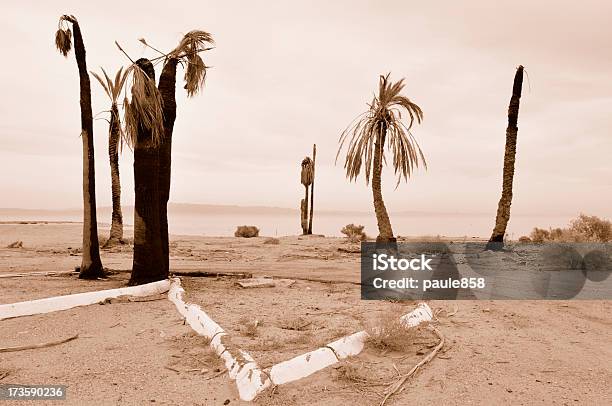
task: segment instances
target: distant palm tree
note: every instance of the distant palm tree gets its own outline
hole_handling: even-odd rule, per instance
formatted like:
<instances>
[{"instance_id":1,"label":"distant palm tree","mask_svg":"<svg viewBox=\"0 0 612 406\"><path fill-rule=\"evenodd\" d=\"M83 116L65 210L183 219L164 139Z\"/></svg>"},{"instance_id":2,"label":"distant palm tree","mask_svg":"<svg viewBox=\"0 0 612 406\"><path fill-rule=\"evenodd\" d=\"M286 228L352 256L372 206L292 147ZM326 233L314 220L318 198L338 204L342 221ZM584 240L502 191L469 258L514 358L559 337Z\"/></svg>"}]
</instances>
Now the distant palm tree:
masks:
<instances>
[{"instance_id":1,"label":"distant palm tree","mask_svg":"<svg viewBox=\"0 0 612 406\"><path fill-rule=\"evenodd\" d=\"M504 238L510 217L510 209L512 198L513 181L515 166L517 137L518 129L518 117L522 87L524 66L520 65L517 69L514 78L512 94L508 110L508 123L506 133L506 141L504 158L502 188L502 194L498 204L495 225L490 239L486 248L496 250L502 249L504 244Z\"/></svg>"},{"instance_id":2,"label":"distant palm tree","mask_svg":"<svg viewBox=\"0 0 612 406\"><path fill-rule=\"evenodd\" d=\"M301 173L300 177L301 183L305 188L305 196L301 209L301 223L304 236L305 235L309 234L309 222L308 218L309 196L309 188L313 182L314 170L313 160L309 157L305 157L301 163Z\"/></svg>"},{"instance_id":3,"label":"distant palm tree","mask_svg":"<svg viewBox=\"0 0 612 406\"><path fill-rule=\"evenodd\" d=\"M372 173L372 186L374 205L379 231L377 242L396 242L387 211L383 200L381 188L381 177L383 162L387 162L384 155L385 142L388 142L388 148L393 154L393 169L398 178L396 188L402 178L406 181L420 161L426 169L425 158L417 142L410 131L415 119L419 124L423 117L422 109L406 97L399 94L404 87L403 79L395 83L390 82L389 74L380 76L378 94L369 105L369 110L359 115L344 131L340 137L337 159L347 139L348 144L344 166L347 178L352 181L357 178L364 165L367 184ZM408 113L409 121L407 125L402 122L402 109Z\"/></svg>"},{"instance_id":4,"label":"distant palm tree","mask_svg":"<svg viewBox=\"0 0 612 406\"><path fill-rule=\"evenodd\" d=\"M121 140L121 122L118 109L117 101L129 72L129 70L123 71L123 68L118 69L113 82L102 67L102 71L105 80L99 75L94 72L90 72L100 83L107 95L111 101L111 115L109 125L109 158L111 171L112 193L112 219L110 233L106 246L111 246L122 241L123 237L123 224L121 206L121 189L119 169L119 156L118 152Z\"/></svg>"},{"instance_id":5,"label":"distant palm tree","mask_svg":"<svg viewBox=\"0 0 612 406\"><path fill-rule=\"evenodd\" d=\"M139 39L143 44L150 47L163 55L164 63L158 86L162 99L164 136L160 146L159 157L159 203L161 235L165 269L169 271L169 245L168 228L167 205L169 200L171 180L171 159L173 128L176 117L176 76L178 64L186 66L184 78L187 95L191 97L197 94L203 86L206 78L207 68L199 54L204 51L211 49L208 45L215 44L212 35L204 31L194 30L184 35L177 47L167 54L160 51L148 44L145 39Z\"/></svg>"},{"instance_id":6,"label":"distant palm tree","mask_svg":"<svg viewBox=\"0 0 612 406\"><path fill-rule=\"evenodd\" d=\"M74 44L80 82L81 135L83 147L83 193L84 209L83 232L82 261L78 278L87 279L95 279L104 275L103 267L101 262L97 229L96 203L95 188L95 172L92 113L90 80L87 72L85 48L79 24L76 18L71 15L64 15L60 17L55 39L56 46L62 55L67 56L72 46L72 33L69 27L71 23L74 31Z\"/></svg>"},{"instance_id":7,"label":"distant palm tree","mask_svg":"<svg viewBox=\"0 0 612 406\"><path fill-rule=\"evenodd\" d=\"M313 148L312 169L312 179L310 199L310 213L308 227L308 234L311 235L312 233L312 226L314 214L314 187L316 159L316 144L313 144Z\"/></svg>"}]
</instances>

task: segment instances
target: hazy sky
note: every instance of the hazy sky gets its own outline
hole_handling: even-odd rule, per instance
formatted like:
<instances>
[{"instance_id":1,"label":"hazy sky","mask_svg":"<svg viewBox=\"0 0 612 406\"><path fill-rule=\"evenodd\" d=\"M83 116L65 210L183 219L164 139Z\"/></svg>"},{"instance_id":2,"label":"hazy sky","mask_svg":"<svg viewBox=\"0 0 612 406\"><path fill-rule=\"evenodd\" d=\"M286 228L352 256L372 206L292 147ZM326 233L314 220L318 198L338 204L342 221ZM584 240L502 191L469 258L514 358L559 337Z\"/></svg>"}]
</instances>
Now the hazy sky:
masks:
<instances>
[{"instance_id":1,"label":"hazy sky","mask_svg":"<svg viewBox=\"0 0 612 406\"><path fill-rule=\"evenodd\" d=\"M521 104L513 209L516 214L575 214L581 211L612 218L612 46L611 1L418 2L414 1L256 1L98 2L93 5L80 1L35 2L4 0L0 22L4 61L0 78L0 207L57 208L81 206L81 155L78 77L73 53L66 59L54 49L54 35L60 13L76 14L83 31L89 69L114 71L127 62L112 43L117 39L134 58L155 55L136 40L141 37L162 50L171 50L187 30L200 29L212 32L218 46L204 56L211 68L203 93L188 100L180 84L178 91L178 112L173 141L173 171L171 201L180 202L298 207L304 190L299 182L300 160L317 144L316 208L371 210L371 193L362 177L356 184L346 182L341 162L334 167L338 136L344 128L370 101L380 73L392 72L392 79L406 78L405 94L422 107L426 120L413 131L428 159L429 171L421 171L395 191L390 167L386 171L384 196L390 211L418 210L436 212L495 213L500 191L507 108L516 66L523 63L527 72ZM107 150L107 123L101 119L94 123L98 206L110 206L110 179ZM120 159L124 204L133 202L132 153L127 149ZM92 81L94 114L110 108L108 100L96 82Z\"/></svg>"}]
</instances>

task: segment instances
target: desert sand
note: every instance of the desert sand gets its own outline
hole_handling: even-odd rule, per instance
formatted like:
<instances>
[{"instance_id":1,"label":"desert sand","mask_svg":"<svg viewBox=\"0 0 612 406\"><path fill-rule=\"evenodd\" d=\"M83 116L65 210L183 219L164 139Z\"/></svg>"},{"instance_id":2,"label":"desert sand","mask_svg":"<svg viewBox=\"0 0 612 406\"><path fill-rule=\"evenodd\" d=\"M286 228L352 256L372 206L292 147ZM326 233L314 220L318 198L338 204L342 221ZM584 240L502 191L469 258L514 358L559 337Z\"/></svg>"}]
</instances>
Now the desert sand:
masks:
<instances>
[{"instance_id":1,"label":"desert sand","mask_svg":"<svg viewBox=\"0 0 612 406\"><path fill-rule=\"evenodd\" d=\"M517 404L602 405L611 403L609 384L612 380L612 304L608 301L429 301L437 317L435 324L448 341L439 355L412 378L404 391L390 399L388 404L451 404ZM53 347L0 354L0 383L68 385L67 405L159 404L212 405L241 404L234 385L205 341L184 324L173 304L161 296L140 302L120 300L52 313L0 321L0 347L42 343L79 334L78 339ZM231 335L236 344L250 353L262 368L306 352L342 336L367 328L385 317L408 312L416 305L412 301L360 301L358 247L342 238L287 236L272 245L266 237L253 238L173 236L171 240L171 271L191 271L242 272L294 279L292 286L251 289L238 288L233 278L182 277L188 300L198 304ZM21 224L17 222L0 224L0 304L117 287L127 284L132 257L130 245L102 251L103 265L111 271L107 280L81 281L75 275L2 277L3 274L68 271L79 265L80 223L41 223ZM358 356L298 381L262 393L254 403L265 405L298 405L379 404L384 387L418 362L438 340L427 331L419 329L401 351L370 346ZM23 248L4 248L14 241L23 241Z\"/></svg>"}]
</instances>

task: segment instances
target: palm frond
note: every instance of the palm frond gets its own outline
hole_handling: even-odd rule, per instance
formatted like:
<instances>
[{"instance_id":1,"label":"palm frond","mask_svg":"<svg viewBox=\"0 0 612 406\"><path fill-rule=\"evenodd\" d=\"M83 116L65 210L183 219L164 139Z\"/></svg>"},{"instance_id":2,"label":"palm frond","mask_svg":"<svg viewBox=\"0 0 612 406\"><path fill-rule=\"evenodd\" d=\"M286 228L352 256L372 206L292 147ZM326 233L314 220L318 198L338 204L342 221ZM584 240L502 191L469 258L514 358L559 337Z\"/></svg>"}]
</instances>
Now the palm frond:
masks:
<instances>
[{"instance_id":1,"label":"palm frond","mask_svg":"<svg viewBox=\"0 0 612 406\"><path fill-rule=\"evenodd\" d=\"M112 101L111 90L110 88L109 90L108 84L104 81L102 79L96 72L92 71L90 71L91 75L96 79L97 79L100 84L108 96Z\"/></svg>"},{"instance_id":2,"label":"palm frond","mask_svg":"<svg viewBox=\"0 0 612 406\"><path fill-rule=\"evenodd\" d=\"M56 33L55 38L55 43L56 47L62 55L66 57L70 51L72 47L72 33L70 28L59 28Z\"/></svg>"},{"instance_id":3,"label":"palm frond","mask_svg":"<svg viewBox=\"0 0 612 406\"><path fill-rule=\"evenodd\" d=\"M314 176L314 165L312 160L310 157L306 157L302 160L301 167L301 183L305 186L309 186L312 184Z\"/></svg>"},{"instance_id":4,"label":"palm frond","mask_svg":"<svg viewBox=\"0 0 612 406\"><path fill-rule=\"evenodd\" d=\"M135 64L128 69L132 72L133 81L131 89L131 101L126 98L124 100L124 114L125 136L127 142L130 147L135 147L138 134L140 129L145 129L151 131L151 139L146 141L148 147L155 147L160 144L164 136L162 103L162 99L154 80L147 75L139 65Z\"/></svg>"},{"instance_id":5,"label":"palm frond","mask_svg":"<svg viewBox=\"0 0 612 406\"><path fill-rule=\"evenodd\" d=\"M198 53L208 49L206 45L212 45L214 42L212 35L204 31L197 30L193 30L184 35L184 36L175 49L171 51L168 57L182 59L187 65L184 78L185 82L185 86L188 96L195 96L203 86L206 78L207 67Z\"/></svg>"},{"instance_id":6,"label":"palm frond","mask_svg":"<svg viewBox=\"0 0 612 406\"><path fill-rule=\"evenodd\" d=\"M341 134L336 160L340 154L345 144L347 145L344 167L347 178L351 181L358 177L363 166L365 170L366 183L369 183L375 154L375 147L377 142L386 142L387 148L392 154L392 162L398 185L402 179L407 180L420 164L427 168L424 154L410 130L415 120L420 124L423 118L423 113L420 107L405 96L399 95L404 87L403 79L393 83L389 80L389 74L379 76L378 93L369 105L369 110L357 117ZM408 124L404 123L402 117L403 109L408 113ZM382 159L385 164L386 160L383 149Z\"/></svg>"}]
</instances>

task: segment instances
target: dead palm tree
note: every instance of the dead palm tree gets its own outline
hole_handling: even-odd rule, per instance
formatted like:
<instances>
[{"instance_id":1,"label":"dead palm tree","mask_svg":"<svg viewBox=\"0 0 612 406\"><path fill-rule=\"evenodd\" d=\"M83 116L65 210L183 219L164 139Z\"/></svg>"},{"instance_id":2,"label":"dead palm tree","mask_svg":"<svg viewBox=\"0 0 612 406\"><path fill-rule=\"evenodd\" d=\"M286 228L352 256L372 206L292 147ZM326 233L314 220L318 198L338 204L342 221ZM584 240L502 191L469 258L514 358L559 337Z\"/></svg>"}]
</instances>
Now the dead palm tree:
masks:
<instances>
[{"instance_id":1,"label":"dead palm tree","mask_svg":"<svg viewBox=\"0 0 612 406\"><path fill-rule=\"evenodd\" d=\"M301 183L305 188L305 197L301 206L301 223L304 236L305 235L309 234L308 224L309 222L308 218L309 196L309 188L313 182L314 168L312 159L309 157L305 157L301 163L301 175L300 177Z\"/></svg>"},{"instance_id":2,"label":"dead palm tree","mask_svg":"<svg viewBox=\"0 0 612 406\"><path fill-rule=\"evenodd\" d=\"M99 82L107 95L111 101L111 105L109 127L109 159L111 172L112 206L112 219L110 233L106 246L110 246L123 241L123 224L121 206L121 189L119 169L119 147L122 139L121 134L121 121L119 115L117 100L122 90L129 71L124 71L122 67L117 71L114 81L109 77L103 68L101 68L104 78L94 72L90 72Z\"/></svg>"},{"instance_id":3,"label":"dead palm tree","mask_svg":"<svg viewBox=\"0 0 612 406\"><path fill-rule=\"evenodd\" d=\"M415 119L419 124L423 117L422 109L400 93L404 87L403 79L395 83L390 82L388 74L380 76L378 94L369 105L369 110L361 114L344 130L340 137L337 159L347 139L348 144L344 166L347 178L352 181L357 178L363 165L365 168L366 183L369 183L371 173L374 206L379 230L378 242L386 243L395 241L389 217L383 200L381 188L381 177L383 162L386 162L384 151L385 144L388 140L388 149L393 153L393 168L398 178L396 188L403 177L406 181L420 161L426 169L426 162L423 154L417 142L410 131ZM407 126L402 120L402 109L408 113L409 120Z\"/></svg>"},{"instance_id":4,"label":"dead palm tree","mask_svg":"<svg viewBox=\"0 0 612 406\"><path fill-rule=\"evenodd\" d=\"M506 131L506 139L503 170L502 189L502 194L498 204L495 225L490 239L485 249L499 250L503 248L506 230L510 217L510 209L512 198L513 181L515 166L518 125L517 127L520 101L522 91L523 73L524 68L521 64L517 69L514 78L512 94L508 110L508 123Z\"/></svg>"},{"instance_id":5,"label":"dead palm tree","mask_svg":"<svg viewBox=\"0 0 612 406\"><path fill-rule=\"evenodd\" d=\"M131 101L125 99L123 103L125 112L124 116L126 139L134 151L134 175L135 193L134 216L134 251L132 272L129 284L136 285L166 279L169 274L164 265L160 228L159 207L159 149L164 136L161 95L155 85L155 72L152 64L148 59L140 58L129 69L133 74L133 80L131 90Z\"/></svg>"},{"instance_id":6,"label":"dead palm tree","mask_svg":"<svg viewBox=\"0 0 612 406\"><path fill-rule=\"evenodd\" d=\"M80 84L81 135L83 147L83 192L84 210L83 231L82 262L80 267L79 278L86 279L95 279L101 277L104 273L100 257L97 227L95 186L95 171L93 133L93 122L91 102L91 88L86 63L86 53L80 27L76 18L71 15L64 15L60 17L55 39L56 47L64 56L68 55L74 40L75 54L79 74ZM70 23L74 32L74 39L70 29Z\"/></svg>"},{"instance_id":7,"label":"dead palm tree","mask_svg":"<svg viewBox=\"0 0 612 406\"><path fill-rule=\"evenodd\" d=\"M167 205L169 200L171 180L171 158L173 129L176 118L176 81L177 65L185 66L184 87L189 97L196 95L204 85L207 71L207 67L199 54L204 51L211 49L208 45L215 44L211 34L203 31L195 30L186 33L175 49L166 54L149 45L144 38L139 40L145 45L150 47L163 55L164 63L158 86L162 99L164 136L160 146L159 157L159 203L161 235L165 269L169 271L169 247L168 228Z\"/></svg>"},{"instance_id":8,"label":"dead palm tree","mask_svg":"<svg viewBox=\"0 0 612 406\"><path fill-rule=\"evenodd\" d=\"M316 155L316 144L313 144L313 148L312 169L312 182L311 186L310 207L310 213L308 227L308 234L311 235L312 233L312 227L314 212L314 185L315 177Z\"/></svg>"}]
</instances>

